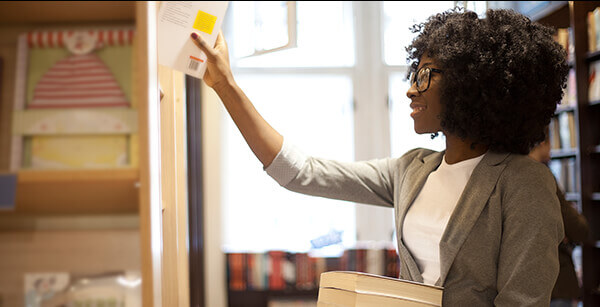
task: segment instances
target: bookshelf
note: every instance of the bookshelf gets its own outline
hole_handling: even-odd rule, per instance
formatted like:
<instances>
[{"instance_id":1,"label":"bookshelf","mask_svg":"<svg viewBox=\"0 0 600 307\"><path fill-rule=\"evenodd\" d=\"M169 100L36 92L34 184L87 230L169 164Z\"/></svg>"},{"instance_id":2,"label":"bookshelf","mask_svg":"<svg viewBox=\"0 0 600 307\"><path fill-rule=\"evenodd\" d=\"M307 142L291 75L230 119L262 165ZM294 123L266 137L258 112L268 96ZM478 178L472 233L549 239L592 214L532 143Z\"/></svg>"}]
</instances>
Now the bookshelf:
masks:
<instances>
[{"instance_id":1,"label":"bookshelf","mask_svg":"<svg viewBox=\"0 0 600 307\"><path fill-rule=\"evenodd\" d=\"M318 296L318 289L311 290L264 290L242 291L228 290L228 307L240 307L253 306L258 307L274 305L274 302L281 301L293 301L312 302L316 303ZM308 303L306 303L307 307Z\"/></svg>"},{"instance_id":2,"label":"bookshelf","mask_svg":"<svg viewBox=\"0 0 600 307\"><path fill-rule=\"evenodd\" d=\"M317 303L321 273L331 271L350 271L370 273L382 276L397 278L399 274L399 260L394 247L390 246L347 248L339 257L327 257L313 256L308 253L299 253L273 250L260 253L234 252L226 253L227 270L228 302L228 307L248 306L259 307L274 306L280 303L301 306L312 306Z\"/></svg>"},{"instance_id":3,"label":"bookshelf","mask_svg":"<svg viewBox=\"0 0 600 307\"><path fill-rule=\"evenodd\" d=\"M107 170L71 170L67 171L47 170L42 171L34 170L23 170L18 172L17 177L18 188L16 198L16 210L1 212L0 215L29 214L137 214L139 201L137 184L138 184L139 173L137 169L131 169Z\"/></svg>"},{"instance_id":4,"label":"bookshelf","mask_svg":"<svg viewBox=\"0 0 600 307\"><path fill-rule=\"evenodd\" d=\"M583 290L582 297L584 306L600 306L600 300L600 246L600 110L600 100L590 101L588 80L593 64L600 61L600 50L589 50L587 17L589 12L600 6L600 1L566 1L546 14L536 15L533 19L543 24L549 25L555 28L571 28L572 58L572 69L574 70L576 87L576 103L564 109L559 108L555 115L555 120L564 113L571 113L574 120L574 126L575 148L569 148L555 149L551 151L552 162L572 159L574 170L575 189L566 193L567 200L576 203L580 211L587 219L590 226L591 234L588 240L582 245L582 276Z\"/></svg>"},{"instance_id":5,"label":"bookshelf","mask_svg":"<svg viewBox=\"0 0 600 307\"><path fill-rule=\"evenodd\" d=\"M149 35L154 35L154 29L148 27L148 2L137 1L4 1L0 5L0 61L3 65L0 75L0 172L17 174L17 196L14 210L0 212L0 221L12 221L0 229L0 245L4 247L1 252L0 296L3 306L15 306L24 305L23 274L27 272L63 271L75 274L96 274L103 271L126 270L139 270L142 275L142 306L152 306L154 301L153 286L153 257L151 244L150 199L149 145L149 120L147 116L150 101L155 98L149 89L153 76L148 68L152 59L148 47ZM52 29L72 29L82 27L105 27L121 26L134 27L136 32L134 42L137 58L132 62L131 72L133 80L131 87L137 101L137 118L136 125L138 149L132 153L139 162L137 166L103 169L41 170L28 169L10 170L12 129L14 111L15 79L18 35L25 32ZM114 224L113 219L120 221Z\"/></svg>"}]
</instances>

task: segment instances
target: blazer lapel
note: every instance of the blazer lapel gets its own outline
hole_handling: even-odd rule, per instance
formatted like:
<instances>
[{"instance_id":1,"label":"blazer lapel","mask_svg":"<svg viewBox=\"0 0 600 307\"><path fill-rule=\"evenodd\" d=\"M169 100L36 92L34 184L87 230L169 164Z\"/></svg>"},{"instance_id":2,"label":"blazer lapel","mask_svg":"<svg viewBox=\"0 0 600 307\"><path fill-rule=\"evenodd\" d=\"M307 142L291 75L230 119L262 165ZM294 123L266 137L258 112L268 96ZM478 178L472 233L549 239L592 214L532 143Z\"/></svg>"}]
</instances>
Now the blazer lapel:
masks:
<instances>
[{"instance_id":1,"label":"blazer lapel","mask_svg":"<svg viewBox=\"0 0 600 307\"><path fill-rule=\"evenodd\" d=\"M396 219L397 239L399 248L399 252L407 267L402 269L407 270L412 280L422 282L423 280L420 272L413 257L409 253L402 240L403 221L408 210L423 186L429 174L437 168L440 164L445 151L431 154L421 159L416 159L407 170L402 181L402 187L399 194L400 200L396 209Z\"/></svg>"},{"instance_id":2,"label":"blazer lapel","mask_svg":"<svg viewBox=\"0 0 600 307\"><path fill-rule=\"evenodd\" d=\"M493 190L502 171L506 165L501 163L510 155L507 153L502 153L488 152L479 164L475 167L451 216L440 242L440 277L436 284L443 285L449 270L460 248L466 239L486 204Z\"/></svg>"}]
</instances>

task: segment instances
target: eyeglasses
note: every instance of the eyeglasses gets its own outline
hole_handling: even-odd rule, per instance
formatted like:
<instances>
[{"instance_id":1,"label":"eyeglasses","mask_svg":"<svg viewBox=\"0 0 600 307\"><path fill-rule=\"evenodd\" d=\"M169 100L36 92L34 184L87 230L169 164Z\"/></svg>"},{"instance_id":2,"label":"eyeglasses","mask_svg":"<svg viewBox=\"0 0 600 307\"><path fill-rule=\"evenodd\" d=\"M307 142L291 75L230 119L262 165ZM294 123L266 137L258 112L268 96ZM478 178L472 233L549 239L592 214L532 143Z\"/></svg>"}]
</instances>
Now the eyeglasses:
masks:
<instances>
[{"instance_id":1,"label":"eyeglasses","mask_svg":"<svg viewBox=\"0 0 600 307\"><path fill-rule=\"evenodd\" d=\"M416 84L417 91L420 93L427 91L430 85L431 77L432 72L438 73L442 73L442 70L437 69L428 67L421 67L420 69L412 73L411 84Z\"/></svg>"}]
</instances>

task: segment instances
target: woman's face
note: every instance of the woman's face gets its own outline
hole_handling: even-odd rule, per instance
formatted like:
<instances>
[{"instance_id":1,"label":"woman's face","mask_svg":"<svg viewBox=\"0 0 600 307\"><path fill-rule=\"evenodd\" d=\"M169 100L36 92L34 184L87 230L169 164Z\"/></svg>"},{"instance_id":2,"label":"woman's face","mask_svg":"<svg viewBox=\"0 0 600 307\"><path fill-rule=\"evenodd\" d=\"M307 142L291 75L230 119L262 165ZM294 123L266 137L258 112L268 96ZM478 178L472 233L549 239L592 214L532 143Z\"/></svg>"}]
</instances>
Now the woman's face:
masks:
<instances>
[{"instance_id":1,"label":"woman's face","mask_svg":"<svg viewBox=\"0 0 600 307\"><path fill-rule=\"evenodd\" d=\"M431 71L430 78L429 87L424 91L419 92L417 89L417 82L412 83L411 86L407 92L407 97L411 99L410 107L414 111L410 114L414 121L414 126L415 132L419 134L430 133L435 133L441 131L441 118L442 106L440 100L440 92L439 83L442 77L443 72L435 72ZM419 69L428 67L434 69L439 69L434 60L424 55L423 55L419 63L418 72ZM422 82L426 85L427 79Z\"/></svg>"}]
</instances>

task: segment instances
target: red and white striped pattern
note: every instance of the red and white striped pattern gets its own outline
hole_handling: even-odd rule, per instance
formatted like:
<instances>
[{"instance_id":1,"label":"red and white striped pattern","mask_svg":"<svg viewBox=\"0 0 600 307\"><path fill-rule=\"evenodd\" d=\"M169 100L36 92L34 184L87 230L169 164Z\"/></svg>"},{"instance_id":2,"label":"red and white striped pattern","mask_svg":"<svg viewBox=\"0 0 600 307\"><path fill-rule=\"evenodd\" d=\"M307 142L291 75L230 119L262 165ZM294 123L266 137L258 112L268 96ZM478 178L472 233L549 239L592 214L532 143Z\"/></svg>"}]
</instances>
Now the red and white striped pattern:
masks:
<instances>
[{"instance_id":1,"label":"red and white striped pattern","mask_svg":"<svg viewBox=\"0 0 600 307\"><path fill-rule=\"evenodd\" d=\"M29 48L63 47L64 47L64 39L69 36L73 35L77 31L33 31L27 33L27 41ZM89 30L88 33L97 37L99 42L109 46L124 45L128 45L132 44L134 33L134 29L113 29L111 30Z\"/></svg>"},{"instance_id":2,"label":"red and white striped pattern","mask_svg":"<svg viewBox=\"0 0 600 307\"><path fill-rule=\"evenodd\" d=\"M128 101L120 87L111 72L97 55L93 54L85 55L74 55L59 61L51 68L46 72L36 86L33 99L27 108L63 108L86 107L114 107L129 106Z\"/></svg>"}]
</instances>

